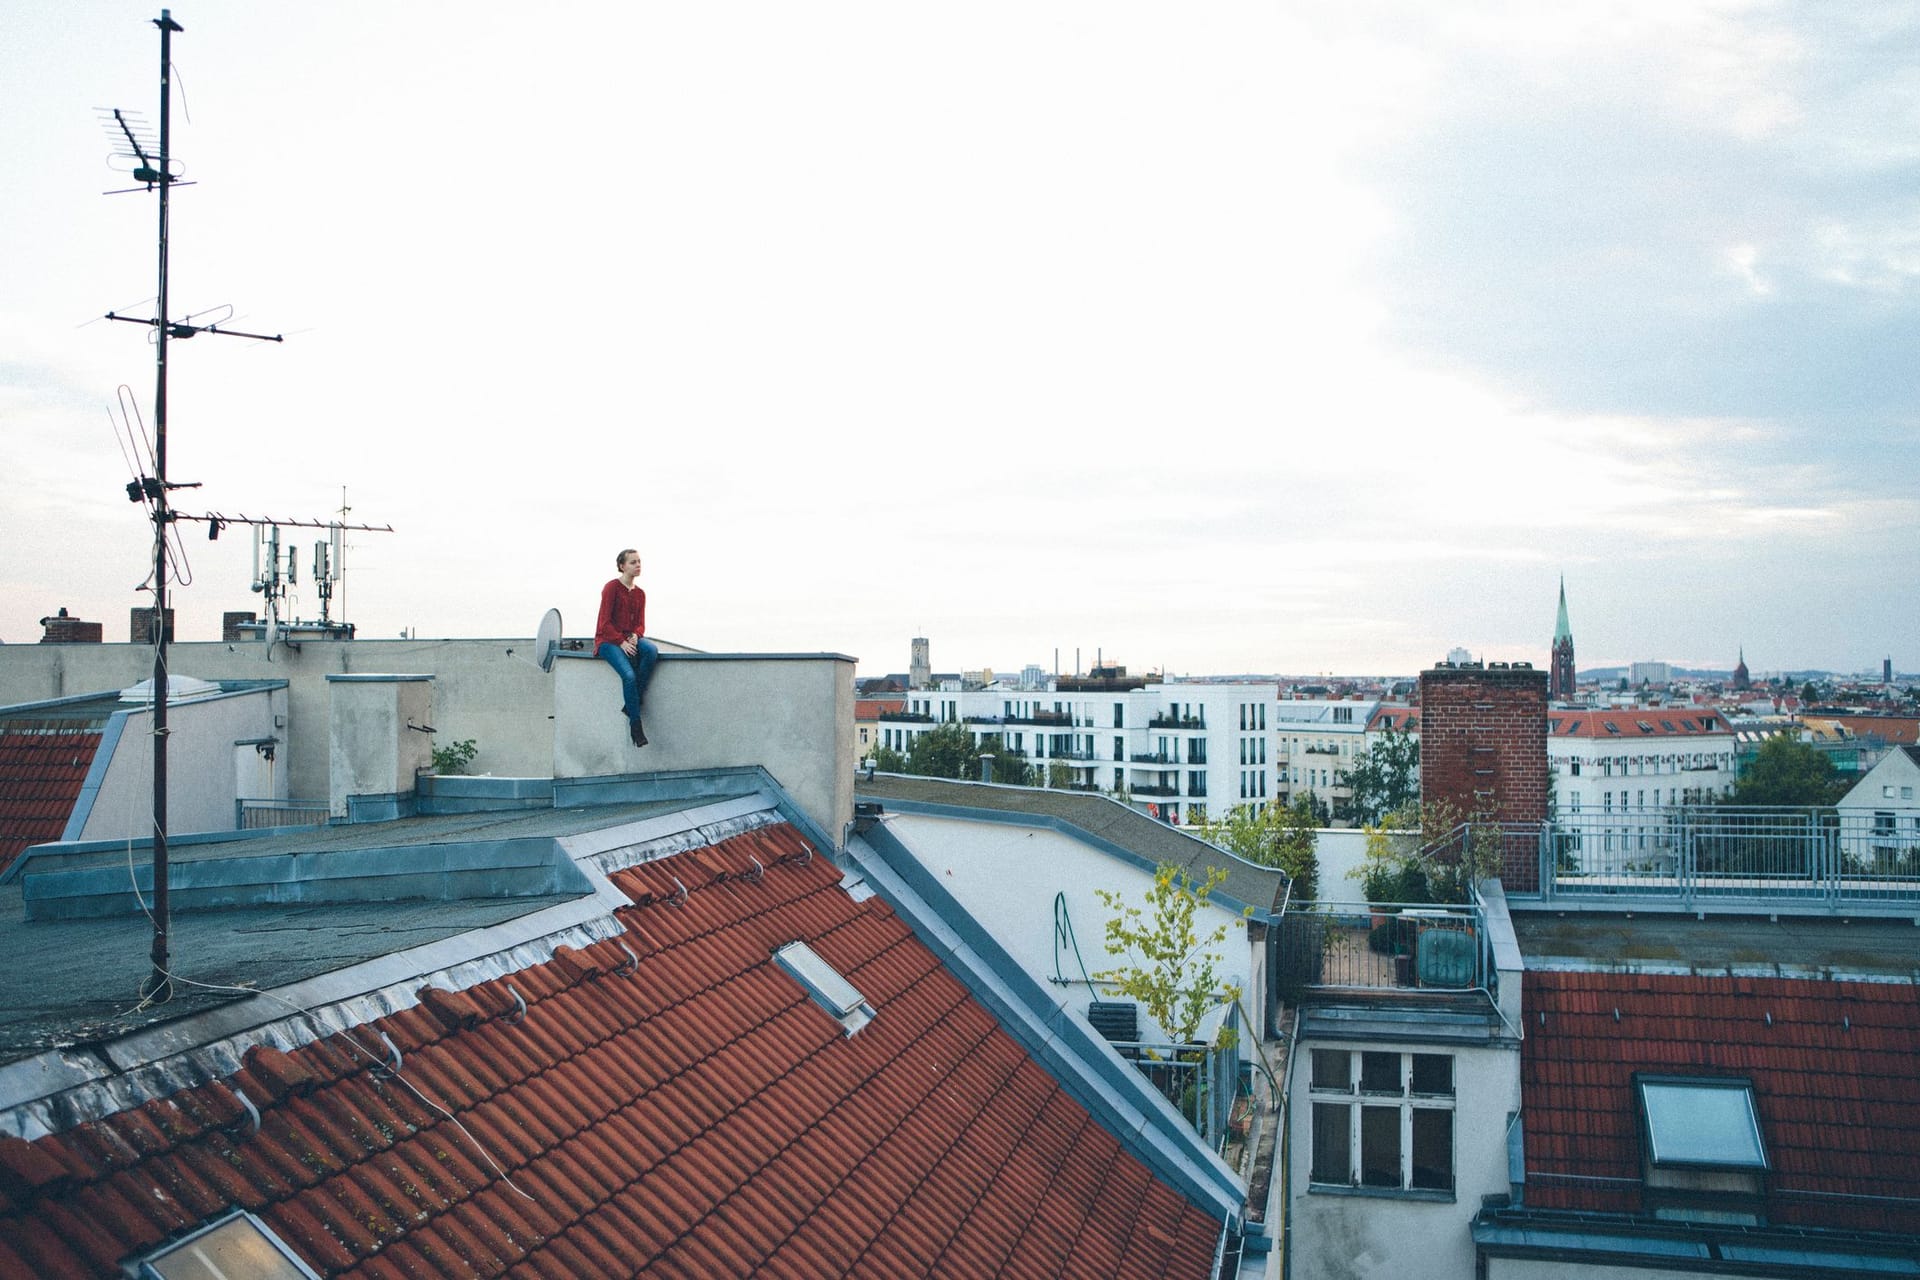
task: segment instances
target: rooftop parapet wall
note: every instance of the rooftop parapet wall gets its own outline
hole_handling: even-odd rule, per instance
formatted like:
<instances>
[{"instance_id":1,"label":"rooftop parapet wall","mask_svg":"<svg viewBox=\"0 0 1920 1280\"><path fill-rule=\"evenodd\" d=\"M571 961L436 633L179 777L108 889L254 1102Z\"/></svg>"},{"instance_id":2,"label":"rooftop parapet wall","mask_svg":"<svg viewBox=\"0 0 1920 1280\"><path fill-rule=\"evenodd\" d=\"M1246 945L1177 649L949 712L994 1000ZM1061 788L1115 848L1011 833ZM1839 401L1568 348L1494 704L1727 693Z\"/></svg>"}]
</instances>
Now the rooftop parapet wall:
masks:
<instances>
[{"instance_id":1,"label":"rooftop parapet wall","mask_svg":"<svg viewBox=\"0 0 1920 1280\"><path fill-rule=\"evenodd\" d=\"M557 779L759 766L775 779L811 821L839 845L852 818L855 749L853 675L855 659L837 654L663 654L645 698L644 718L650 743L645 749L631 746L618 677L608 664L587 654L561 653L554 664L553 777Z\"/></svg>"}]
</instances>

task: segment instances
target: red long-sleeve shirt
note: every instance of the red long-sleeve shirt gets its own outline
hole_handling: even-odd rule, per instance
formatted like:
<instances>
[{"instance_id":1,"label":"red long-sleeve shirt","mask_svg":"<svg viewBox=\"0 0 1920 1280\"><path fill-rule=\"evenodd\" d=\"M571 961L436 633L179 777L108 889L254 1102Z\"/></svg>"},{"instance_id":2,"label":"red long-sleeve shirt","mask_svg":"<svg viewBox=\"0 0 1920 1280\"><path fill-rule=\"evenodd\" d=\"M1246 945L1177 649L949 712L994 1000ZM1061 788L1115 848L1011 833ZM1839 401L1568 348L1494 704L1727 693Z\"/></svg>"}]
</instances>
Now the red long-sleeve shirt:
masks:
<instances>
[{"instance_id":1,"label":"red long-sleeve shirt","mask_svg":"<svg viewBox=\"0 0 1920 1280\"><path fill-rule=\"evenodd\" d=\"M646 596L644 590L636 585L629 590L618 577L609 581L603 588L594 638L595 648L604 643L623 644L631 635L645 636Z\"/></svg>"}]
</instances>

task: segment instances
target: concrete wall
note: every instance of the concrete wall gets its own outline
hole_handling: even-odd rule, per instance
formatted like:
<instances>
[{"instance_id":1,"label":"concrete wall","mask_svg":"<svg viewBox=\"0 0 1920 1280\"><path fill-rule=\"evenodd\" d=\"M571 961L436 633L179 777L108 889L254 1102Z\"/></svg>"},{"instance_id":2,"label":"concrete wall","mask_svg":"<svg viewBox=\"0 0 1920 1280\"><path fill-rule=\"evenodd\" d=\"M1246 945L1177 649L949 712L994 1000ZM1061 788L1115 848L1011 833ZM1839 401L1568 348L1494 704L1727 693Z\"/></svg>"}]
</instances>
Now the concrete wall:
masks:
<instances>
[{"instance_id":1,"label":"concrete wall","mask_svg":"<svg viewBox=\"0 0 1920 1280\"><path fill-rule=\"evenodd\" d=\"M276 644L269 661L263 643L192 642L169 648L169 671L203 679L284 679L289 682L285 752L277 764L287 772L289 796L307 800L329 796L329 675L402 672L434 675L434 723L437 745L472 738L479 751L469 771L507 776L548 776L553 762L554 679L531 660L531 640L509 638L460 640L303 640L298 651ZM106 645L0 645L0 706L124 688L152 674L152 651L148 646Z\"/></svg>"},{"instance_id":2,"label":"concrete wall","mask_svg":"<svg viewBox=\"0 0 1920 1280\"><path fill-rule=\"evenodd\" d=\"M171 833L230 831L236 827L235 801L238 796L235 741L286 736L275 722L286 717L287 691L271 689L180 703L168 702L168 828ZM78 832L70 830L69 838L92 840L150 836L152 829L153 765L152 714L150 708L130 709L121 717L117 741L110 731L102 746L113 745L98 787ZM287 780L276 747L270 792L262 796L249 787L245 798L284 798ZM259 759L250 747L241 749L249 761Z\"/></svg>"},{"instance_id":3,"label":"concrete wall","mask_svg":"<svg viewBox=\"0 0 1920 1280\"><path fill-rule=\"evenodd\" d=\"M1050 828L892 812L886 817L887 829L904 845L1033 979L1055 992L1058 1003L1084 1017L1090 993L1080 981L1082 960L1090 974L1120 963L1104 951L1105 922L1115 914L1096 897L1097 888L1118 892L1135 905L1142 903L1155 874ZM1264 992L1255 986L1263 971L1254 964L1245 921L1234 912L1210 907L1198 924L1206 931L1221 923L1230 927L1226 942L1214 952L1226 979L1240 985L1250 1015L1264 1008ZM1063 892L1080 956L1063 944L1056 963L1054 902ZM1142 1038L1162 1038L1142 1010ZM1203 1038L1225 1013L1213 1013L1203 1026ZM1103 984L1101 999L1120 999L1110 986Z\"/></svg>"},{"instance_id":4,"label":"concrete wall","mask_svg":"<svg viewBox=\"0 0 1920 1280\"><path fill-rule=\"evenodd\" d=\"M1520 1108L1519 1048L1483 1048L1414 1042L1394 1043L1302 1039L1288 1061L1292 1150L1286 1176L1290 1202L1288 1221L1292 1274L1323 1280L1374 1280L1381 1276L1430 1277L1436 1280L1474 1280L1477 1253L1469 1229L1484 1196L1509 1192L1506 1120ZM1314 1048L1452 1054L1455 1060L1455 1189L1451 1200L1415 1199L1406 1194L1309 1191L1313 1116L1309 1089L1310 1051Z\"/></svg>"},{"instance_id":5,"label":"concrete wall","mask_svg":"<svg viewBox=\"0 0 1920 1280\"><path fill-rule=\"evenodd\" d=\"M414 793L417 774L431 766L431 735L420 729L433 724L433 679L428 676L403 674L359 674L328 677L331 699L329 726L330 762L329 814L334 819L348 818L350 796L395 797Z\"/></svg>"},{"instance_id":6,"label":"concrete wall","mask_svg":"<svg viewBox=\"0 0 1920 1280\"><path fill-rule=\"evenodd\" d=\"M586 655L562 654L553 667L552 755L538 773L567 778L758 765L772 775L805 813L840 844L853 812L854 719L853 658L832 654L762 655L662 654L643 706L649 744L645 749L631 746L618 676L607 663Z\"/></svg>"}]
</instances>

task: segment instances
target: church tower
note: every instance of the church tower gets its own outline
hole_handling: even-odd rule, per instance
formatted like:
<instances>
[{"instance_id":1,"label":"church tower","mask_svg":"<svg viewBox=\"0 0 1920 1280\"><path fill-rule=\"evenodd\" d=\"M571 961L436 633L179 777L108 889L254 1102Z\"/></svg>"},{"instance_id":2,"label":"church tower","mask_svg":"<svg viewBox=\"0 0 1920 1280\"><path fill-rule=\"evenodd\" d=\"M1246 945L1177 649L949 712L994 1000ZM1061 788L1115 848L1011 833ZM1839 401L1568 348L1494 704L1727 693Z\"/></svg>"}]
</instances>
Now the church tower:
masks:
<instances>
[{"instance_id":1,"label":"church tower","mask_svg":"<svg viewBox=\"0 0 1920 1280\"><path fill-rule=\"evenodd\" d=\"M1560 585L1557 621L1551 651L1549 700L1560 701L1571 699L1574 695L1576 679L1574 648L1568 617L1563 576Z\"/></svg>"},{"instance_id":2,"label":"church tower","mask_svg":"<svg viewBox=\"0 0 1920 1280\"><path fill-rule=\"evenodd\" d=\"M1751 682L1749 670L1744 660L1744 649L1742 644L1740 650L1738 664L1732 674L1732 688L1737 691L1743 691L1751 689Z\"/></svg>"}]
</instances>

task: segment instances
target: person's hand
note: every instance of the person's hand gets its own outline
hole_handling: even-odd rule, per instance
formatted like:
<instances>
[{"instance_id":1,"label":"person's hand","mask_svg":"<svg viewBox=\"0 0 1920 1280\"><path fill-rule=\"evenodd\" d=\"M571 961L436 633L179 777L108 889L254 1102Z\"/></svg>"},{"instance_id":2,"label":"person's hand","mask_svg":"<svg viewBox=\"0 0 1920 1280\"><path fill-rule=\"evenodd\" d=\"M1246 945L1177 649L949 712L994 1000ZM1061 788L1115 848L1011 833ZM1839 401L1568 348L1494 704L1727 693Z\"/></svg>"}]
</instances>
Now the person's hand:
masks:
<instances>
[{"instance_id":1,"label":"person's hand","mask_svg":"<svg viewBox=\"0 0 1920 1280\"><path fill-rule=\"evenodd\" d=\"M631 635L621 643L621 648L628 656L632 656L637 653L637 638Z\"/></svg>"}]
</instances>

